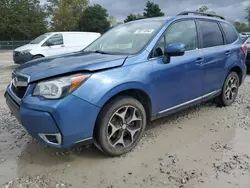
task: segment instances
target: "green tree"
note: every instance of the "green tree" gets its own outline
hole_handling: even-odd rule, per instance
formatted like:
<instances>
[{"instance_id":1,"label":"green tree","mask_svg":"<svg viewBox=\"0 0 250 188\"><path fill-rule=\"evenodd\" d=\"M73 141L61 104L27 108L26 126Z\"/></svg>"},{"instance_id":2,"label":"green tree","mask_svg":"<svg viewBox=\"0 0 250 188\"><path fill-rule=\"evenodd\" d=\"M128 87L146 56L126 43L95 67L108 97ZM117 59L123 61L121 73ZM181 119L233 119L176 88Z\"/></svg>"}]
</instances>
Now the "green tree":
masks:
<instances>
[{"instance_id":1,"label":"green tree","mask_svg":"<svg viewBox=\"0 0 250 188\"><path fill-rule=\"evenodd\" d=\"M250 28L250 4L246 9L247 14L246 19L248 20L248 24Z\"/></svg>"},{"instance_id":2,"label":"green tree","mask_svg":"<svg viewBox=\"0 0 250 188\"><path fill-rule=\"evenodd\" d=\"M136 20L145 18L140 14L139 13L137 14L129 14L125 20L124 21L125 23Z\"/></svg>"},{"instance_id":3,"label":"green tree","mask_svg":"<svg viewBox=\"0 0 250 188\"><path fill-rule=\"evenodd\" d=\"M98 4L94 4L93 6L90 6L85 9L81 16L79 24L80 30L85 31L92 32L96 32L103 33L109 29L110 28L109 15L107 12L107 10L102 7L102 6Z\"/></svg>"},{"instance_id":4,"label":"green tree","mask_svg":"<svg viewBox=\"0 0 250 188\"><path fill-rule=\"evenodd\" d=\"M147 5L146 3L146 8L144 10L143 15L145 18L156 17L163 16L166 15L162 12L161 11L161 10L158 4L153 3L152 1L148 0Z\"/></svg>"},{"instance_id":5,"label":"green tree","mask_svg":"<svg viewBox=\"0 0 250 188\"><path fill-rule=\"evenodd\" d=\"M47 23L45 22L46 16L42 7L39 0L0 0L0 40L11 40L32 39L45 32L46 32Z\"/></svg>"},{"instance_id":6,"label":"green tree","mask_svg":"<svg viewBox=\"0 0 250 188\"><path fill-rule=\"evenodd\" d=\"M216 14L216 12L212 11L210 11L208 6L204 5L202 6L198 9L195 11L199 12L204 13Z\"/></svg>"},{"instance_id":7,"label":"green tree","mask_svg":"<svg viewBox=\"0 0 250 188\"><path fill-rule=\"evenodd\" d=\"M161 10L158 4L153 3L152 1L148 0L146 4L146 6L144 10L143 15L139 14L140 13L136 14L129 14L125 20L124 21L125 23L128 22L136 20L145 18L158 17L166 15L161 11Z\"/></svg>"},{"instance_id":8,"label":"green tree","mask_svg":"<svg viewBox=\"0 0 250 188\"><path fill-rule=\"evenodd\" d=\"M118 25L119 25L119 21L118 23L115 17L110 15L109 17L108 15L108 20L110 24L110 27L114 27Z\"/></svg>"},{"instance_id":9,"label":"green tree","mask_svg":"<svg viewBox=\"0 0 250 188\"><path fill-rule=\"evenodd\" d=\"M236 28L238 31L239 32L250 31L250 29L246 23L240 22L234 22L234 24Z\"/></svg>"},{"instance_id":10,"label":"green tree","mask_svg":"<svg viewBox=\"0 0 250 188\"><path fill-rule=\"evenodd\" d=\"M82 12L86 9L89 4L89 0L47 0L47 4L46 7L48 15L51 17L51 24L52 30L59 31L69 31L76 30L78 29L78 25Z\"/></svg>"}]
</instances>

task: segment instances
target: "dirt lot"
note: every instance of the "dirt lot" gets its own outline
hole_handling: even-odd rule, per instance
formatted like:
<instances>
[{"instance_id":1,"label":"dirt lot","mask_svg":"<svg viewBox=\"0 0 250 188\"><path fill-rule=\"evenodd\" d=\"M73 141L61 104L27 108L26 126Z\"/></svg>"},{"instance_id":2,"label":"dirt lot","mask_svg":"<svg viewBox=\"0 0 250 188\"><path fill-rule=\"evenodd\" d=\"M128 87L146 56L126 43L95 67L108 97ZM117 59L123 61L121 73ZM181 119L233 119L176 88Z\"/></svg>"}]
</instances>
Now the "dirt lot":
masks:
<instances>
[{"instance_id":1,"label":"dirt lot","mask_svg":"<svg viewBox=\"0 0 250 188\"><path fill-rule=\"evenodd\" d=\"M107 158L93 146L85 147L80 146L67 150L61 150L47 147L34 141L9 112L3 97L4 91L10 80L11 72L15 67L11 60L11 53L0 53L0 186L6 188L19 188L34 187L49 188L72 187L76 188L91 187L117 188L134 187L203 188L219 187L228 188L235 187L250 188L250 151L249 146L250 136L250 76L246 80L240 90L237 101L231 107L221 108L210 102L181 112L172 116L160 119L149 124L145 135L137 148L127 155L117 158Z\"/></svg>"}]
</instances>

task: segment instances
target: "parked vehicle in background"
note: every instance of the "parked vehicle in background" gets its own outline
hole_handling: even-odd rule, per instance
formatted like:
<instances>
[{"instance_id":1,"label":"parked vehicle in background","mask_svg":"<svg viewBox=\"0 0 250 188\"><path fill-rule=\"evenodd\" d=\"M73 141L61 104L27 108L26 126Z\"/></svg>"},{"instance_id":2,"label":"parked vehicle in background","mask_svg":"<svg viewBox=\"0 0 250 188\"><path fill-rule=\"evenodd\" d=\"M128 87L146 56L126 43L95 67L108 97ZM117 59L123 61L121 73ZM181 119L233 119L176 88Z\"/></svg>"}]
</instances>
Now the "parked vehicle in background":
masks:
<instances>
[{"instance_id":1,"label":"parked vehicle in background","mask_svg":"<svg viewBox=\"0 0 250 188\"><path fill-rule=\"evenodd\" d=\"M250 32L244 32L240 33L240 37L242 40L246 40L249 36L250 38Z\"/></svg>"},{"instance_id":2,"label":"parked vehicle in background","mask_svg":"<svg viewBox=\"0 0 250 188\"><path fill-rule=\"evenodd\" d=\"M185 12L173 17L154 18L138 20L117 26L106 33L80 52L36 60L18 67L13 73L13 81L8 87L5 95L7 103L12 112L34 138L54 147L70 147L76 143L94 140L95 145L108 155L117 156L128 152L136 146L142 137L148 121L156 119L211 99L215 98L218 103L224 106L231 105L236 99L239 87L246 77L246 66L245 62L247 49L246 45L239 39L239 35L232 24L220 16L202 13L190 12Z\"/></svg>"},{"instance_id":3,"label":"parked vehicle in background","mask_svg":"<svg viewBox=\"0 0 250 188\"><path fill-rule=\"evenodd\" d=\"M247 46L248 51L247 53L246 64L249 71L250 65L250 36L245 42L245 43Z\"/></svg>"},{"instance_id":4,"label":"parked vehicle in background","mask_svg":"<svg viewBox=\"0 0 250 188\"><path fill-rule=\"evenodd\" d=\"M28 44L20 47L14 50L13 55L13 59L15 64L22 64L31 60L46 57L79 51L83 49L99 37L102 36L98 33L88 32L50 32L52 33L47 33L40 36L35 39Z\"/></svg>"}]
</instances>

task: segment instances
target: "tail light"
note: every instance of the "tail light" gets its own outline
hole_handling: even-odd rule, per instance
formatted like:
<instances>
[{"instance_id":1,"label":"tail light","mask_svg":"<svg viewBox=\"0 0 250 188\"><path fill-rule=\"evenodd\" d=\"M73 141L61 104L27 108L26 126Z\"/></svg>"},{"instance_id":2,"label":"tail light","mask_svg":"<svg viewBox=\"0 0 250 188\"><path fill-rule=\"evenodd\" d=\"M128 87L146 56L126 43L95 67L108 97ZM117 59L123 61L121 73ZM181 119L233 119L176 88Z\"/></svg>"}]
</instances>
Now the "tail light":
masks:
<instances>
[{"instance_id":1,"label":"tail light","mask_svg":"<svg viewBox=\"0 0 250 188\"><path fill-rule=\"evenodd\" d=\"M242 46L243 52L244 50L245 55L247 55L247 46L248 45L244 44Z\"/></svg>"}]
</instances>

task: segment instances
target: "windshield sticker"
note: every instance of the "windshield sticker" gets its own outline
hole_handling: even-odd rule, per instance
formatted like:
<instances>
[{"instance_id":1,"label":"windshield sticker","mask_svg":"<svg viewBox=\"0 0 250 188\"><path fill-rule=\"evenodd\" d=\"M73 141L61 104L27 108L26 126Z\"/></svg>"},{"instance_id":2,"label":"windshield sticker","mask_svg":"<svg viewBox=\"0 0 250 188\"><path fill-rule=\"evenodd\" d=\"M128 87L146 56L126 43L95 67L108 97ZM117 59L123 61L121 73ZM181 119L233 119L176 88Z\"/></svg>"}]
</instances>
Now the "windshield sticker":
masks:
<instances>
[{"instance_id":1,"label":"windshield sticker","mask_svg":"<svg viewBox=\"0 0 250 188\"><path fill-rule=\"evenodd\" d=\"M133 33L136 34L152 34L154 31L154 29L140 29L138 30L137 30Z\"/></svg>"}]
</instances>

